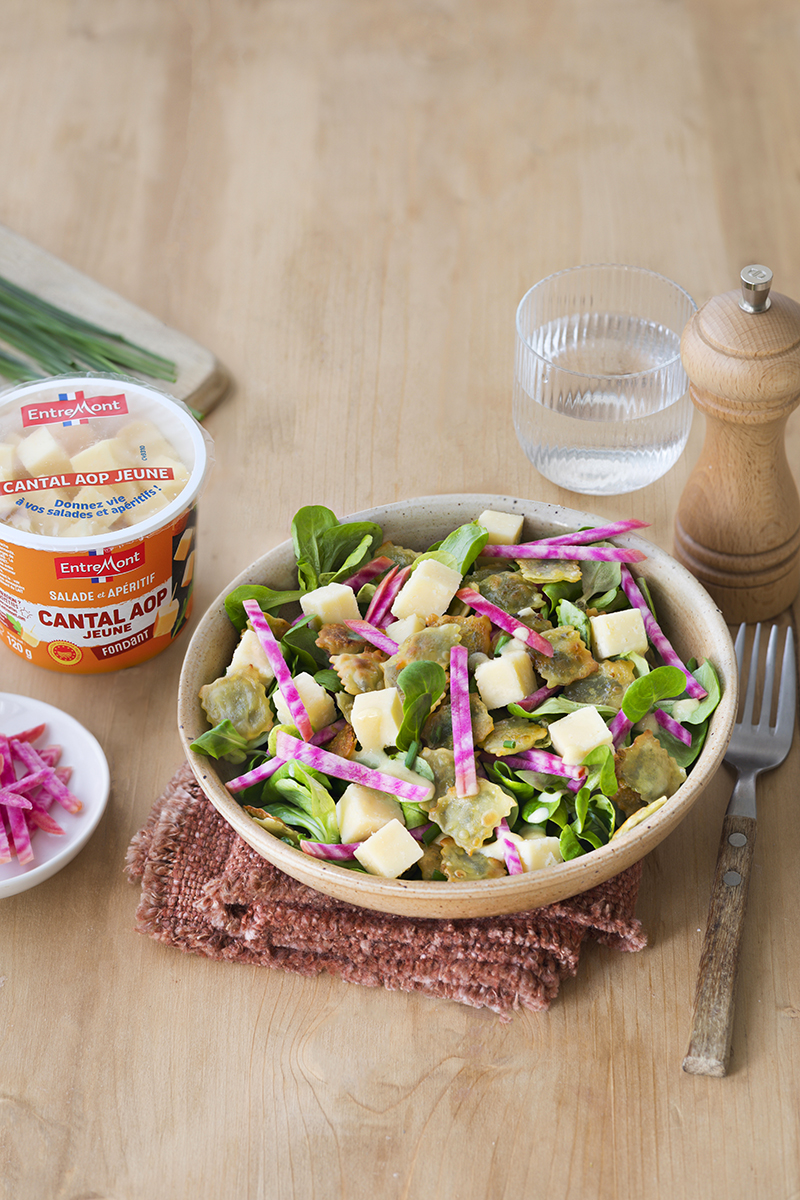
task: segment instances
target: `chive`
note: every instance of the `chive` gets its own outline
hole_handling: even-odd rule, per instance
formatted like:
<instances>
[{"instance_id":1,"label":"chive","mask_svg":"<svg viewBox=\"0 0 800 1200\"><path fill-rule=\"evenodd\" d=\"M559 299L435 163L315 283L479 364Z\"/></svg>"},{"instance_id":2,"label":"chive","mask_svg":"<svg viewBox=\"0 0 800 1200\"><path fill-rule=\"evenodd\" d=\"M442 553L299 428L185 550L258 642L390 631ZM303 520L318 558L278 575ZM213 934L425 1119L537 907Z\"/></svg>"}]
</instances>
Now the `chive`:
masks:
<instances>
[{"instance_id":1,"label":"chive","mask_svg":"<svg viewBox=\"0 0 800 1200\"><path fill-rule=\"evenodd\" d=\"M26 363L0 349L0 375L15 382L40 378L31 363L48 375L59 375L76 369L116 373L132 372L173 382L178 378L175 362L129 341L121 335L107 330L48 303L0 276L0 339L31 361Z\"/></svg>"},{"instance_id":2,"label":"chive","mask_svg":"<svg viewBox=\"0 0 800 1200\"><path fill-rule=\"evenodd\" d=\"M0 375L13 382L24 382L32 380L38 377L35 372L32 371L28 365L17 359L0 351Z\"/></svg>"}]
</instances>

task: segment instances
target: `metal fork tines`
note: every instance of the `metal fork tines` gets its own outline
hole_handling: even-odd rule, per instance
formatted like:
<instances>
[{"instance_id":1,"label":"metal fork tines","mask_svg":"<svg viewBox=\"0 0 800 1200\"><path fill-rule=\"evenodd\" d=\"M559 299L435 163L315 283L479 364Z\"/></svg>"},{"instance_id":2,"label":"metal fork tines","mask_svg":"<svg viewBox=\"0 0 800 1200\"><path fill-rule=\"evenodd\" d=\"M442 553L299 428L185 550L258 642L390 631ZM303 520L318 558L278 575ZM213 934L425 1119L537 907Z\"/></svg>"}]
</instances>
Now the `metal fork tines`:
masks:
<instances>
[{"instance_id":1,"label":"metal fork tines","mask_svg":"<svg viewBox=\"0 0 800 1200\"><path fill-rule=\"evenodd\" d=\"M727 812L733 814L756 818L756 797L755 782L757 775L780 765L788 754L794 736L796 679L792 629L787 627L779 686L776 725L770 725L771 707L774 689L779 630L776 624L770 629L759 719L757 724L753 722L758 674L761 628L759 624L755 628L742 715L733 732L725 758L739 773ZM742 679L746 626L741 625L735 643L737 665Z\"/></svg>"},{"instance_id":2,"label":"metal fork tines","mask_svg":"<svg viewBox=\"0 0 800 1200\"><path fill-rule=\"evenodd\" d=\"M761 626L756 625L749 665L745 668L746 625L740 626L734 647L741 681L747 669L747 682L741 718L736 724L724 759L737 771L737 779L724 820L699 971L691 1038L683 1066L688 1073L725 1076L731 1043L737 967L756 832L756 781L759 774L779 766L788 754L794 737L796 713L796 669L792 628L786 630L779 681L775 724L770 723L778 657L779 626L770 628L758 721L754 722L759 673Z\"/></svg>"}]
</instances>

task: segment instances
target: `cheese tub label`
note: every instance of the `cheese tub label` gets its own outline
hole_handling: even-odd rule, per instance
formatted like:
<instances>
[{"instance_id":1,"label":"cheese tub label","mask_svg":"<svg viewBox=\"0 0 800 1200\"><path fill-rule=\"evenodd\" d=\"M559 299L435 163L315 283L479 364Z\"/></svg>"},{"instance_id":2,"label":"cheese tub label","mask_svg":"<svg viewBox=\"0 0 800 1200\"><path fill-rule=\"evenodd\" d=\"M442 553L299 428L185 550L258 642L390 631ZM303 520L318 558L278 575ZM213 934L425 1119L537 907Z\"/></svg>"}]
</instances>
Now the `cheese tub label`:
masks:
<instances>
[{"instance_id":1,"label":"cheese tub label","mask_svg":"<svg viewBox=\"0 0 800 1200\"><path fill-rule=\"evenodd\" d=\"M177 637L191 616L195 551L196 511L194 507L171 524L133 543L68 554L0 543L0 635L11 650L39 666L82 674L110 671L144 662L164 649Z\"/></svg>"},{"instance_id":2,"label":"cheese tub label","mask_svg":"<svg viewBox=\"0 0 800 1200\"><path fill-rule=\"evenodd\" d=\"M35 664L52 670L82 674L106 672L142 663L168 647L185 626L191 614L195 559L196 503L211 466L211 439L183 403L139 381L83 375L40 380L0 392L0 638L13 652Z\"/></svg>"}]
</instances>

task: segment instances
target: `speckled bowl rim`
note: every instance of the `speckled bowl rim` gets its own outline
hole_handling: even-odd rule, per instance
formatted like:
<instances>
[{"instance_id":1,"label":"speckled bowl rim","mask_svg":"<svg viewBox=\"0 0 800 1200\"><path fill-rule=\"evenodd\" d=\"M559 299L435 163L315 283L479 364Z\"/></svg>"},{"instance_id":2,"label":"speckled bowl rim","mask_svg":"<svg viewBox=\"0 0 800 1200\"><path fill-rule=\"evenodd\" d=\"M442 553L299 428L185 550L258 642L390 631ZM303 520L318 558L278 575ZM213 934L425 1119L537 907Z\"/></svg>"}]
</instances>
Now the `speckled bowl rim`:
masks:
<instances>
[{"instance_id":1,"label":"speckled bowl rim","mask_svg":"<svg viewBox=\"0 0 800 1200\"><path fill-rule=\"evenodd\" d=\"M220 594L201 619L186 651L179 687L178 724L183 747L197 781L219 813L254 850L285 873L316 890L361 907L404 916L454 919L514 913L560 901L596 886L643 858L683 820L716 772L724 756L736 716L738 681L733 645L725 619L701 584L665 551L632 533L618 538L618 543L643 550L649 557L636 568L652 589L660 620L682 657L710 658L718 672L724 694L711 720L705 744L686 781L660 810L604 847L574 860L534 872L489 881L453 883L381 879L308 857L261 828L246 815L224 786L222 771L230 779L237 771L191 751L191 742L209 727L198 700L199 688L225 671L238 637L226 614L223 600L232 589L244 583L265 583L278 588L294 587L294 555L290 539L276 546L241 572ZM606 524L607 520L585 512L545 503L499 495L469 494L431 496L379 506L340 519L372 520L382 525L385 535L418 550L489 508L525 516L524 537L553 535L585 526Z\"/></svg>"}]
</instances>

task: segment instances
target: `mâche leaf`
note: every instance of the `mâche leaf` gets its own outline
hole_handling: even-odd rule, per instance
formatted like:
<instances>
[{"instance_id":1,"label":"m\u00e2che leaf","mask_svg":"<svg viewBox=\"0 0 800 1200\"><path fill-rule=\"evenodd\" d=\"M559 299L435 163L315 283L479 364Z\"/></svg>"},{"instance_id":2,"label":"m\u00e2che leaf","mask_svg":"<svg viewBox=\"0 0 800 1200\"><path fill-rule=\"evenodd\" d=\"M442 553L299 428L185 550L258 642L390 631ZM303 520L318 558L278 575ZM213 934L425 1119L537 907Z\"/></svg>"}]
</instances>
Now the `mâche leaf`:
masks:
<instances>
[{"instance_id":1,"label":"m\u00e2che leaf","mask_svg":"<svg viewBox=\"0 0 800 1200\"><path fill-rule=\"evenodd\" d=\"M423 660L410 663L398 675L397 682L403 698L403 719L397 738L396 744L399 750L408 750L412 743L419 740L421 730L434 705L446 690L447 678L445 671L439 664Z\"/></svg>"},{"instance_id":2,"label":"m\u00e2che leaf","mask_svg":"<svg viewBox=\"0 0 800 1200\"><path fill-rule=\"evenodd\" d=\"M258 745L266 741L266 735L255 741L250 741L238 733L231 721L226 719L204 733L191 744L190 748L197 753L217 759L225 759L233 763L241 763L250 755Z\"/></svg>"},{"instance_id":3,"label":"m\u00e2che leaf","mask_svg":"<svg viewBox=\"0 0 800 1200\"><path fill-rule=\"evenodd\" d=\"M287 591L278 591L262 585L246 584L238 587L230 592L225 599L225 610L233 625L240 631L246 627L248 618L243 606L245 600L255 599L264 613L276 614L285 604L296 602L301 594L299 590Z\"/></svg>"},{"instance_id":4,"label":"m\u00e2che leaf","mask_svg":"<svg viewBox=\"0 0 800 1200\"><path fill-rule=\"evenodd\" d=\"M488 541L489 535L486 529L476 522L471 522L458 527L433 549L416 560L433 557L465 575Z\"/></svg>"},{"instance_id":5,"label":"m\u00e2che leaf","mask_svg":"<svg viewBox=\"0 0 800 1200\"><path fill-rule=\"evenodd\" d=\"M340 523L333 512L324 506L314 505L302 508L296 513L292 523L292 540L297 561L298 579L302 592L307 592L347 578L372 556L374 550L382 541L382 530L373 522L354 522Z\"/></svg>"},{"instance_id":6,"label":"m\u00e2che leaf","mask_svg":"<svg viewBox=\"0 0 800 1200\"><path fill-rule=\"evenodd\" d=\"M622 704L622 710L627 718L634 724L643 718L659 700L680 695L686 688L686 677L680 669L673 666L662 666L633 681L625 691Z\"/></svg>"}]
</instances>

